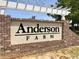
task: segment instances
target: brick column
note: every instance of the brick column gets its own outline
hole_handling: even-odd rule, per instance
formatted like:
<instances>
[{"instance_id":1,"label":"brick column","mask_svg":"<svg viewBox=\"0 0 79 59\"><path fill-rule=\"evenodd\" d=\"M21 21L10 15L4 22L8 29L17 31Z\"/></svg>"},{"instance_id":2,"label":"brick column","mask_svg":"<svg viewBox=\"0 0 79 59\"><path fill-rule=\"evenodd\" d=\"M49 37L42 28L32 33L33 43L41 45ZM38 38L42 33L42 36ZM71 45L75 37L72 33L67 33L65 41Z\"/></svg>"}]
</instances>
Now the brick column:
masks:
<instances>
[{"instance_id":1,"label":"brick column","mask_svg":"<svg viewBox=\"0 0 79 59\"><path fill-rule=\"evenodd\" d=\"M0 50L2 53L5 52L6 48L10 45L10 16L0 15Z\"/></svg>"}]
</instances>

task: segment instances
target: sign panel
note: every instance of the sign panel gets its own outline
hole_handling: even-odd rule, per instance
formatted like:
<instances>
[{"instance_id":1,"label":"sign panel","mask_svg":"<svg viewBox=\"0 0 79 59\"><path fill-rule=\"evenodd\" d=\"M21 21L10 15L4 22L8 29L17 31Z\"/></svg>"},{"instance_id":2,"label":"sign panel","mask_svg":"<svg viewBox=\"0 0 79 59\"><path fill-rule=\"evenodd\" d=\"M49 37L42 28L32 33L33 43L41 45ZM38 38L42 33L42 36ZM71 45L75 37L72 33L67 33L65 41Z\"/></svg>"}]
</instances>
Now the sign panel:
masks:
<instances>
[{"instance_id":1,"label":"sign panel","mask_svg":"<svg viewBox=\"0 0 79 59\"><path fill-rule=\"evenodd\" d=\"M29 22L31 21L27 22L29 21L25 22L21 22L17 21L19 22L12 22L11 27L11 45L21 44L25 44L39 42L51 41L56 40L62 40L62 24L60 23L55 23L49 22L51 23L47 22Z\"/></svg>"}]
</instances>

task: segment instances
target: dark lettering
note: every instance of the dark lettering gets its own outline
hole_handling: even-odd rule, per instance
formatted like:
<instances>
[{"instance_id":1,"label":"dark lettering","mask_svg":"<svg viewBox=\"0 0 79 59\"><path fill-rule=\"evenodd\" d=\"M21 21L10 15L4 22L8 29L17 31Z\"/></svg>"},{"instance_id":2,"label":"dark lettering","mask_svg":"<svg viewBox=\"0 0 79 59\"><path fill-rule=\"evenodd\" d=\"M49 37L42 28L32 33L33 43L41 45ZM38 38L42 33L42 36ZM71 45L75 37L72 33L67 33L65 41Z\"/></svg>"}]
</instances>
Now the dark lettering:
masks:
<instances>
[{"instance_id":1,"label":"dark lettering","mask_svg":"<svg viewBox=\"0 0 79 59\"><path fill-rule=\"evenodd\" d=\"M53 32L55 32L55 27L52 27L51 30Z\"/></svg>"},{"instance_id":2,"label":"dark lettering","mask_svg":"<svg viewBox=\"0 0 79 59\"><path fill-rule=\"evenodd\" d=\"M54 35L50 35L50 38L54 38Z\"/></svg>"},{"instance_id":3,"label":"dark lettering","mask_svg":"<svg viewBox=\"0 0 79 59\"><path fill-rule=\"evenodd\" d=\"M40 27L40 32L44 32L44 28L42 27Z\"/></svg>"},{"instance_id":4,"label":"dark lettering","mask_svg":"<svg viewBox=\"0 0 79 59\"><path fill-rule=\"evenodd\" d=\"M30 39L29 38L29 36L26 36L26 40Z\"/></svg>"},{"instance_id":5,"label":"dark lettering","mask_svg":"<svg viewBox=\"0 0 79 59\"><path fill-rule=\"evenodd\" d=\"M22 23L21 22L18 30L16 33L20 33L18 32L22 31L22 33L26 33Z\"/></svg>"},{"instance_id":6,"label":"dark lettering","mask_svg":"<svg viewBox=\"0 0 79 59\"><path fill-rule=\"evenodd\" d=\"M44 32L50 32L51 31L50 27L45 27L46 29L45 28L46 31Z\"/></svg>"},{"instance_id":7,"label":"dark lettering","mask_svg":"<svg viewBox=\"0 0 79 59\"><path fill-rule=\"evenodd\" d=\"M56 29L56 32L59 32L59 27L56 27L55 31Z\"/></svg>"},{"instance_id":8,"label":"dark lettering","mask_svg":"<svg viewBox=\"0 0 79 59\"><path fill-rule=\"evenodd\" d=\"M33 33L33 27L27 27L27 33L31 33L29 32Z\"/></svg>"},{"instance_id":9,"label":"dark lettering","mask_svg":"<svg viewBox=\"0 0 79 59\"><path fill-rule=\"evenodd\" d=\"M35 40L38 40L38 37L36 35Z\"/></svg>"},{"instance_id":10,"label":"dark lettering","mask_svg":"<svg viewBox=\"0 0 79 59\"><path fill-rule=\"evenodd\" d=\"M46 39L46 37L47 36L43 35L43 39Z\"/></svg>"},{"instance_id":11,"label":"dark lettering","mask_svg":"<svg viewBox=\"0 0 79 59\"><path fill-rule=\"evenodd\" d=\"M39 32L40 31L39 26L39 24L37 24L37 27L34 27L34 32Z\"/></svg>"},{"instance_id":12,"label":"dark lettering","mask_svg":"<svg viewBox=\"0 0 79 59\"><path fill-rule=\"evenodd\" d=\"M25 30L22 23L21 22L18 30L16 33L40 33L40 32L44 33L48 32L53 33L58 33L60 31L59 27L43 27L38 25L40 24L38 24L34 27L27 27L25 32Z\"/></svg>"}]
</instances>

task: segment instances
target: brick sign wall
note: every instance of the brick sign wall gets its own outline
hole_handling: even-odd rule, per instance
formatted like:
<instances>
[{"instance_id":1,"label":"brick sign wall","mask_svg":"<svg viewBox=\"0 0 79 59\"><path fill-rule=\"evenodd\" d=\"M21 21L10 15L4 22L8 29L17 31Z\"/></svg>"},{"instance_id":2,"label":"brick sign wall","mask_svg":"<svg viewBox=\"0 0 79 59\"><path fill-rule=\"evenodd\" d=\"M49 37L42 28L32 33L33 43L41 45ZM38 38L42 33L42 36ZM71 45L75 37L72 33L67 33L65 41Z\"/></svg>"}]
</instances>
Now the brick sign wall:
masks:
<instances>
[{"instance_id":1,"label":"brick sign wall","mask_svg":"<svg viewBox=\"0 0 79 59\"><path fill-rule=\"evenodd\" d=\"M12 20L11 25L11 29L10 27L11 31L10 29L11 37L11 43L12 45L23 44L33 43L40 42L52 41L57 40L62 40L62 23L54 22L49 22L41 21L43 22L39 21L33 20L35 21L31 20L29 21L25 20L27 21L23 20L17 20L19 21L14 20L16 21Z\"/></svg>"},{"instance_id":2,"label":"brick sign wall","mask_svg":"<svg viewBox=\"0 0 79 59\"><path fill-rule=\"evenodd\" d=\"M72 32L69 28L69 26L67 22L65 21L54 21L56 22L50 21L41 21L26 19L18 19L14 18L16 19L9 17L11 16L8 16L0 15L0 54L1 56L5 56L5 58L11 58L19 56L32 54L35 53L39 53L48 51L55 50L71 46L76 45L78 45L79 44L79 40L77 39L79 39L76 34ZM60 31L59 30L60 34L58 34L57 35L60 35L58 36L60 37L57 36L54 40L54 36L53 37L52 35L53 40L46 39L45 41L41 41L43 40L36 42L38 41L34 42L30 42L29 40L30 43L23 41L25 42L21 42L21 38L20 40L19 38L20 41L18 42L19 41L16 42L17 39L13 39L12 34L10 33L15 33L11 31L19 31L17 30L20 29L22 32L22 26L21 29L19 28L22 24L19 23L23 23L23 26L25 26L24 22L25 22L29 25L30 26L28 22L32 22L31 23L31 24L32 25L35 27L38 25L33 25L38 23L39 23L40 26L41 24L41 28L43 23L43 27L46 27L46 23L47 24L50 26L47 27L52 27L50 25L54 26L56 26L54 28L58 27ZM16 27L13 25L15 25L18 24L18 28L17 26L16 30L12 29ZM37 40L38 36L37 35L37 39L35 36L34 40L36 38ZM22 41L24 39L25 40L23 37ZM45 35L47 33L46 31ZM10 27L13 26L14 26L14 27ZM33 22L34 24L32 24ZM56 34L52 34L55 35ZM11 41L12 40L14 41Z\"/></svg>"}]
</instances>

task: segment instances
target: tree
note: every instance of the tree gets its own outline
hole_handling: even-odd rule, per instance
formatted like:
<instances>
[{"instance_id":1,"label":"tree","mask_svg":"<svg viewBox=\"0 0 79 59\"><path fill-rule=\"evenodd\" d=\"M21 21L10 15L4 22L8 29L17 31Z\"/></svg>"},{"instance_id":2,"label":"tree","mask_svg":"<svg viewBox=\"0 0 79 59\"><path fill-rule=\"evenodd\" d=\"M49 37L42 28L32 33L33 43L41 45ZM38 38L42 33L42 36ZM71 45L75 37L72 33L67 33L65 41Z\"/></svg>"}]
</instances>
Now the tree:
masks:
<instances>
[{"instance_id":1,"label":"tree","mask_svg":"<svg viewBox=\"0 0 79 59\"><path fill-rule=\"evenodd\" d=\"M64 9L64 7L71 8L70 12L72 12L67 16L65 16L69 19L67 20L72 20L72 25L71 29L77 33L79 33L79 32L76 31L79 31L79 26L75 27L74 28L74 23L75 23L79 24L79 0L58 0L57 5L57 7L62 6L63 6Z\"/></svg>"},{"instance_id":2,"label":"tree","mask_svg":"<svg viewBox=\"0 0 79 59\"><path fill-rule=\"evenodd\" d=\"M71 8L70 12L72 12L67 16L65 16L69 19L67 20L73 20L73 22L79 22L79 0L58 0L57 5L57 7L62 6L63 6L64 9L64 7Z\"/></svg>"}]
</instances>

